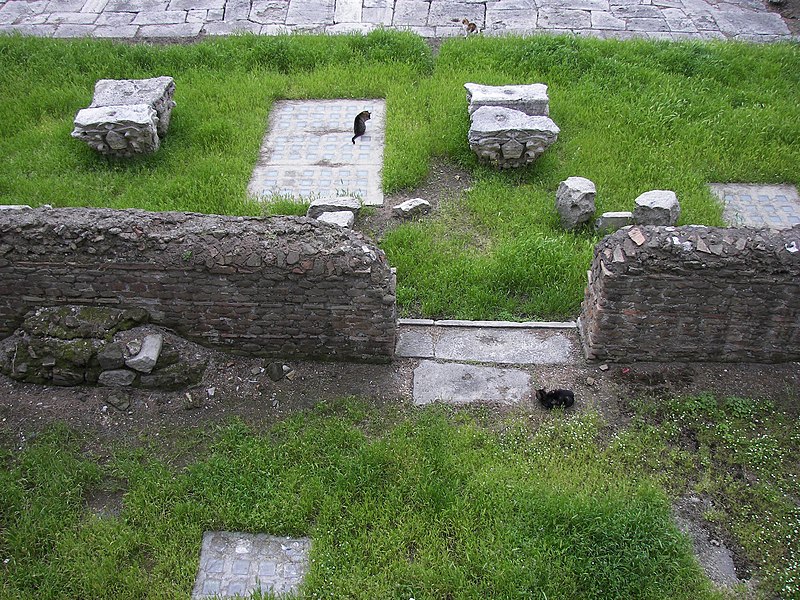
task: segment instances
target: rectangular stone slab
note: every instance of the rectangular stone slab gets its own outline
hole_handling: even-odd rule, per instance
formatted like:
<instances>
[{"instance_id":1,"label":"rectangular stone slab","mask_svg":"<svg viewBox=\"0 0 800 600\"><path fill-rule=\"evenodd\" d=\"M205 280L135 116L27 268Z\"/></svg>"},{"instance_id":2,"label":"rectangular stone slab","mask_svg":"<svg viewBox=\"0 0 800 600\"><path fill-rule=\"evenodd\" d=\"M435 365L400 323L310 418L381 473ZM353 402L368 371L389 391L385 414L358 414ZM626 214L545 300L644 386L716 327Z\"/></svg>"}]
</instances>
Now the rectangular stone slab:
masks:
<instances>
[{"instance_id":1,"label":"rectangular stone slab","mask_svg":"<svg viewBox=\"0 0 800 600\"><path fill-rule=\"evenodd\" d=\"M574 331L545 331L525 329L477 328L449 328L443 329L435 347L435 355L436 359L458 360L512 364L567 364L573 362L578 355Z\"/></svg>"},{"instance_id":2,"label":"rectangular stone slab","mask_svg":"<svg viewBox=\"0 0 800 600\"><path fill-rule=\"evenodd\" d=\"M308 569L311 541L307 538L288 538L257 534L219 531L204 533L198 570L191 598L197 600L232 597L236 594L246 598L258 590L277 594L296 594Z\"/></svg>"},{"instance_id":3,"label":"rectangular stone slab","mask_svg":"<svg viewBox=\"0 0 800 600\"><path fill-rule=\"evenodd\" d=\"M431 361L424 361L414 370L413 385L413 399L415 405L424 405L439 401L456 404L462 404L474 402L487 402L507 404L514 404L522 401L529 397L531 392L531 379L529 374L522 370L448 363L438 363Z\"/></svg>"},{"instance_id":4,"label":"rectangular stone slab","mask_svg":"<svg viewBox=\"0 0 800 600\"><path fill-rule=\"evenodd\" d=\"M467 83L463 86L466 88L470 115L479 108L485 106L499 106L518 110L528 115L535 116L549 116L549 100L547 92L547 85L543 84L492 86L473 83Z\"/></svg>"}]
</instances>

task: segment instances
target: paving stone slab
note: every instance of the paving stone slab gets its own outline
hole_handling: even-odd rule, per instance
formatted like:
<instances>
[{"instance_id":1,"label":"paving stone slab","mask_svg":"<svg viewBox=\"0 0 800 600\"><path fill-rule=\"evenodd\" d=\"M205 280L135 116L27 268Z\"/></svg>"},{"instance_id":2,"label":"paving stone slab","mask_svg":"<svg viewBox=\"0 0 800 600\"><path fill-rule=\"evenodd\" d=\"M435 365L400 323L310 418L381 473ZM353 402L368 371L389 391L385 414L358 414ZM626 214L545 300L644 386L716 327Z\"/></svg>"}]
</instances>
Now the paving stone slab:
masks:
<instances>
[{"instance_id":1,"label":"paving stone slab","mask_svg":"<svg viewBox=\"0 0 800 600\"><path fill-rule=\"evenodd\" d=\"M252 534L221 531L204 533L198 570L191 598L195 600L217 598L248 597L259 590L276 594L297 594L300 585L308 569L311 541L307 538L295 538L275 537L264 534Z\"/></svg>"},{"instance_id":2,"label":"paving stone slab","mask_svg":"<svg viewBox=\"0 0 800 600\"><path fill-rule=\"evenodd\" d=\"M800 196L796 187L792 185L729 184L711 183L710 188L723 204L723 218L727 225L735 227L764 227L774 229L788 229L800 223Z\"/></svg>"},{"instance_id":3,"label":"paving stone slab","mask_svg":"<svg viewBox=\"0 0 800 600\"><path fill-rule=\"evenodd\" d=\"M421 328L415 327L414 329L398 332L395 352L397 356L402 357L427 358L434 358L434 334L431 328Z\"/></svg>"},{"instance_id":4,"label":"paving stone slab","mask_svg":"<svg viewBox=\"0 0 800 600\"><path fill-rule=\"evenodd\" d=\"M431 361L423 361L413 372L413 399L415 405L424 405L439 401L456 404L462 404L476 402L486 402L506 404L516 404L531 397L531 378L527 372L517 369L508 369L452 363L438 363Z\"/></svg>"},{"instance_id":5,"label":"paving stone slab","mask_svg":"<svg viewBox=\"0 0 800 600\"><path fill-rule=\"evenodd\" d=\"M465 17L478 24L486 35L521 34L563 34L618 39L641 38L674 40L697 39L734 39L760 43L796 39L778 14L768 11L762 0L563 0L0 0L0 31L47 37L190 38L205 34L224 35L247 31L270 35L298 32L329 33L366 33L378 26L406 29L427 37L447 37L464 35L460 22ZM62 26L91 24L72 13L97 16L98 29ZM167 26L199 24L202 28ZM132 23L149 29L130 28ZM185 13L185 21L180 20L178 13Z\"/></svg>"},{"instance_id":6,"label":"paving stone slab","mask_svg":"<svg viewBox=\"0 0 800 600\"><path fill-rule=\"evenodd\" d=\"M435 358L440 359L512 364L566 364L576 360L578 346L574 339L574 332L495 328L448 328L442 330L435 347Z\"/></svg>"},{"instance_id":7,"label":"paving stone slab","mask_svg":"<svg viewBox=\"0 0 800 600\"><path fill-rule=\"evenodd\" d=\"M286 101L277 102L272 106L268 132L261 147L260 156L248 188L250 195L259 198L267 198L277 194L299 198L334 196L348 193L359 197L364 205L381 206L383 202L381 179L385 124L385 101L381 99L360 100ZM354 117L363 110L371 111L366 133L352 142Z\"/></svg>"}]
</instances>

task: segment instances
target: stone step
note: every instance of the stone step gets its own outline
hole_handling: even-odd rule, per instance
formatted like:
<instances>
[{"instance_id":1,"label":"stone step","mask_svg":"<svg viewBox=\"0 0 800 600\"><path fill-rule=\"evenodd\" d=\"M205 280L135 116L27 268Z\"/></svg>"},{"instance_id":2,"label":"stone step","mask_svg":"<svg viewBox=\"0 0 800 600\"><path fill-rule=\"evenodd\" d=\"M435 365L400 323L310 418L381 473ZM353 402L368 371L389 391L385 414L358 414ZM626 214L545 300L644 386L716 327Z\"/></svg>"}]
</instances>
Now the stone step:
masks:
<instances>
[{"instance_id":1,"label":"stone step","mask_svg":"<svg viewBox=\"0 0 800 600\"><path fill-rule=\"evenodd\" d=\"M516 404L531 397L532 387L530 374L519 369L469 365L456 363L441 363L425 360L414 370L413 383L413 403L418 406L440 401L455 404L463 404L475 402L483 402L505 404Z\"/></svg>"},{"instance_id":2,"label":"stone step","mask_svg":"<svg viewBox=\"0 0 800 600\"><path fill-rule=\"evenodd\" d=\"M471 326L466 322L461 326L404 324L400 322L398 329L396 356L406 358L420 358L487 363L536 365L553 364L570 364L580 359L580 345L574 323L563 323L561 327L554 327L552 323L540 328L531 323L527 327L512 323L494 325L484 321L478 326Z\"/></svg>"}]
</instances>

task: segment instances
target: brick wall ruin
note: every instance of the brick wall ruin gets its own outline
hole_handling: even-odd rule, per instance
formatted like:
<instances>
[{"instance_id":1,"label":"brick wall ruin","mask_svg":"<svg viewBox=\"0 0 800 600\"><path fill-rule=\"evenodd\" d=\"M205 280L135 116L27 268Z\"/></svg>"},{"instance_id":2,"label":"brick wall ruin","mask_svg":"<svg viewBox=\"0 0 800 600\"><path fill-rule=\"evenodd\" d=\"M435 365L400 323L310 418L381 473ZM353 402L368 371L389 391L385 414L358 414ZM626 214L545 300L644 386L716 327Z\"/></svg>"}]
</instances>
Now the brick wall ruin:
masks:
<instances>
[{"instance_id":1,"label":"brick wall ruin","mask_svg":"<svg viewBox=\"0 0 800 600\"><path fill-rule=\"evenodd\" d=\"M622 229L600 241L596 248L580 319L581 334L587 358L608 361L661 361L787 362L800 360L800 226L782 231L697 227L640 227Z\"/></svg>"},{"instance_id":2,"label":"brick wall ruin","mask_svg":"<svg viewBox=\"0 0 800 600\"><path fill-rule=\"evenodd\" d=\"M185 213L153 213L136 210L74 209L0 210L0 338L10 335L21 323L26 312L45 305L80 304L147 309L152 322L172 329L188 339L237 353L268 357L377 361L389 360L393 353L396 324L394 276L382 251L357 232L302 217L247 218Z\"/></svg>"}]
</instances>

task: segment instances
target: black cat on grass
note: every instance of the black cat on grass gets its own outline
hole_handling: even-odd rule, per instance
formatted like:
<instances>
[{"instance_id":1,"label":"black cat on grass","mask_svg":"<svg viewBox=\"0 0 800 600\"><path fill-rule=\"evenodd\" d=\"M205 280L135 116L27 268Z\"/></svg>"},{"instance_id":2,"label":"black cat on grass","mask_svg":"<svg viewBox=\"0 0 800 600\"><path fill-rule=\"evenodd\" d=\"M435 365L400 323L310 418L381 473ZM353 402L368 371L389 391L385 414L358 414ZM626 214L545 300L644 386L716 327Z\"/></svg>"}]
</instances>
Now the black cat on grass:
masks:
<instances>
[{"instance_id":1,"label":"black cat on grass","mask_svg":"<svg viewBox=\"0 0 800 600\"><path fill-rule=\"evenodd\" d=\"M354 145L356 138L361 136L365 134L366 128L366 121L371 118L371 113L368 111L363 111L355 117L354 124L354 135L352 139Z\"/></svg>"},{"instance_id":2,"label":"black cat on grass","mask_svg":"<svg viewBox=\"0 0 800 600\"><path fill-rule=\"evenodd\" d=\"M556 406L563 406L565 409L571 407L574 403L574 394L572 390L559 389L555 389L548 392L543 389L536 390L536 398L545 408L550 409L554 408Z\"/></svg>"}]
</instances>

